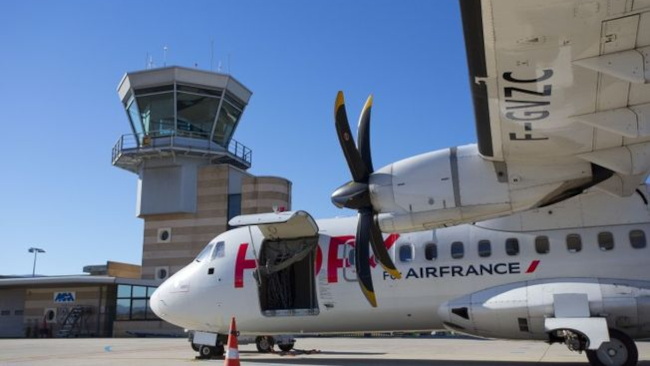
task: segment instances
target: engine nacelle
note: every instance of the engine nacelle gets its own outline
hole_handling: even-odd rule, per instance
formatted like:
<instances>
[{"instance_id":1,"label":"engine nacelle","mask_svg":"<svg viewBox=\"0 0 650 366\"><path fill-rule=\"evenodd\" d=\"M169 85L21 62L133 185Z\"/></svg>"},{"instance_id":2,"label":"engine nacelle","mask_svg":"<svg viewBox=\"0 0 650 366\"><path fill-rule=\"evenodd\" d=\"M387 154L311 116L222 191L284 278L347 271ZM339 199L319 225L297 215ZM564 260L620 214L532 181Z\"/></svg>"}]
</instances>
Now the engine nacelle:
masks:
<instances>
[{"instance_id":1,"label":"engine nacelle","mask_svg":"<svg viewBox=\"0 0 650 366\"><path fill-rule=\"evenodd\" d=\"M379 213L379 224L383 232L399 232L414 231L483 220L506 215L563 199L581 191L595 181L591 164L586 162L563 164L559 162L550 162L546 165L542 164L493 162L485 159L479 154L476 145L465 145L418 155L389 165L375 171L370 177L369 187L372 205Z\"/></svg>"},{"instance_id":2,"label":"engine nacelle","mask_svg":"<svg viewBox=\"0 0 650 366\"><path fill-rule=\"evenodd\" d=\"M576 279L535 280L503 285L473 293L442 304L438 310L438 314L447 328L464 333L489 338L520 339L534 339L547 340L549 332L556 329L549 329L547 319L554 319L561 329L563 320L557 317L560 310L558 301L563 297L572 296L582 297L585 301L586 317L605 318L609 327L624 328L632 337L648 331L634 326L650 322L650 283L635 281L610 280L586 278Z\"/></svg>"}]
</instances>

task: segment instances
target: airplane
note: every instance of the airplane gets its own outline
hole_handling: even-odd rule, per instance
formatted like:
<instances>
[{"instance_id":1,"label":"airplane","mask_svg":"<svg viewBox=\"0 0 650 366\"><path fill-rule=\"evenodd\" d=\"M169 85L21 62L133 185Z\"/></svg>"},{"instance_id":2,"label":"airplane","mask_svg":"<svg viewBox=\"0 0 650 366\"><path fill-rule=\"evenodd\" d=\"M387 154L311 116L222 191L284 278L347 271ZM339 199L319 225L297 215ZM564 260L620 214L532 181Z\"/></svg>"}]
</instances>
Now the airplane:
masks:
<instances>
[{"instance_id":1,"label":"airplane","mask_svg":"<svg viewBox=\"0 0 650 366\"><path fill-rule=\"evenodd\" d=\"M650 172L650 7L647 1L583 0L460 0L478 140L477 144L453 147L411 157L375 170L372 163L369 140L371 97L362 108L355 144L347 119L342 92L335 100L335 127L353 179L332 193L334 205L359 211L357 217L316 221L305 211L239 216L230 221L231 226L242 226L217 236L195 260L163 283L153 295L150 307L164 320L205 334L226 334L229 316L236 316L241 333L262 334L449 329L483 337L563 342L571 351L585 351L591 365L636 365L639 355L633 339L650 336L650 277L645 270L648 223L648 186L644 183Z\"/></svg>"}]
</instances>

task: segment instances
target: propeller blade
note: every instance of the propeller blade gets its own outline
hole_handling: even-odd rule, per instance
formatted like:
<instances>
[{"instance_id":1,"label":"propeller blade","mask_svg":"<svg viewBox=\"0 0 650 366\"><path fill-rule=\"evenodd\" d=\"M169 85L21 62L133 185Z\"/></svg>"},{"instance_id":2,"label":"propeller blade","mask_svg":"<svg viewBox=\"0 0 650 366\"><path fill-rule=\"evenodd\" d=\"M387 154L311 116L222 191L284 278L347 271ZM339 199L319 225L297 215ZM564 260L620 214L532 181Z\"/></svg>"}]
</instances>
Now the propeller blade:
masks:
<instances>
[{"instance_id":1,"label":"propeller blade","mask_svg":"<svg viewBox=\"0 0 650 366\"><path fill-rule=\"evenodd\" d=\"M358 123L358 136L357 134L358 149L362 159L368 171L372 173L374 170L372 162L370 144L370 121L373 99L372 95L369 95L360 115Z\"/></svg>"},{"instance_id":2,"label":"propeller blade","mask_svg":"<svg viewBox=\"0 0 650 366\"><path fill-rule=\"evenodd\" d=\"M367 183L368 181L369 172L360 155L359 151L355 145L350 129L349 123L347 117L343 93L339 90L335 103L335 122L338 138L345 157L347 161L354 182Z\"/></svg>"},{"instance_id":3,"label":"propeller blade","mask_svg":"<svg viewBox=\"0 0 650 366\"><path fill-rule=\"evenodd\" d=\"M382 234L377 223L374 217L371 222L370 228L370 242L377 261L381 264L385 271L395 278L400 279L402 274L397 270L394 263L389 255L388 250L385 245Z\"/></svg>"},{"instance_id":4,"label":"propeller blade","mask_svg":"<svg viewBox=\"0 0 650 366\"><path fill-rule=\"evenodd\" d=\"M355 243L355 265L359 284L364 295L372 307L377 307L377 304L371 275L369 259L369 235L373 219L373 215L371 210L362 210L359 214L359 219Z\"/></svg>"}]
</instances>

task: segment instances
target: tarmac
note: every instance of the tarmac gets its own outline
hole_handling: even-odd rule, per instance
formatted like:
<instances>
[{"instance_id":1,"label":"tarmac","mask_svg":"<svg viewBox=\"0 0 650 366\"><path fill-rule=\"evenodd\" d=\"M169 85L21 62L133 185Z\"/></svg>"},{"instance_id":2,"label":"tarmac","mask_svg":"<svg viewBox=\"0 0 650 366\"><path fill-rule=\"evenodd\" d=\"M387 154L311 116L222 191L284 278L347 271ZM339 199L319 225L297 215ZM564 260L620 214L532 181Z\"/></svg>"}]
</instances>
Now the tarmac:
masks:
<instances>
[{"instance_id":1,"label":"tarmac","mask_svg":"<svg viewBox=\"0 0 650 366\"><path fill-rule=\"evenodd\" d=\"M379 365L404 366L409 365L424 366L509 366L522 365L575 366L588 364L585 355L571 352L562 344L549 345L541 342L484 340L449 338L298 338L295 348L299 351L288 354L259 354L253 344L239 346L241 365L336 365ZM0 365L185 365L223 365L223 359L200 360L184 338L78 338L74 339L0 339ZM650 343L638 342L640 366L650 366ZM316 352L300 354L300 350Z\"/></svg>"}]
</instances>

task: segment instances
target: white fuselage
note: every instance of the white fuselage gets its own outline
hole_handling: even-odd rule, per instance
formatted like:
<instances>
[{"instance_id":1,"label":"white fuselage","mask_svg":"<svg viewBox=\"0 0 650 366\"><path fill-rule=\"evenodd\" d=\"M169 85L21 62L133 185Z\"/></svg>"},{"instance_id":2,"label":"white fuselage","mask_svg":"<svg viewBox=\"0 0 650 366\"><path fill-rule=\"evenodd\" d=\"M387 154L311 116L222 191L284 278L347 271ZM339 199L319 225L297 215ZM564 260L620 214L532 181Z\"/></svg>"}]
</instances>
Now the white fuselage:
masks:
<instances>
[{"instance_id":1,"label":"white fuselage","mask_svg":"<svg viewBox=\"0 0 650 366\"><path fill-rule=\"evenodd\" d=\"M493 337L543 339L546 333L543 320L554 315L553 296L561 293L586 294L592 316L602 316L612 323L626 322L632 337L649 336L650 315L650 273L647 269L650 257L645 235L650 232L650 215L645 200L646 186L629 198L617 198L593 191L555 205L489 221L434 230L385 236L385 242L403 279L393 279L378 265L371 270L379 307L371 308L360 291L350 253L354 246L355 218L319 220L318 246L308 264L315 275L312 279L306 271L291 274L295 289L273 290L259 285L255 270L264 238L256 226L242 227L221 234L210 243L207 252L162 284L151 298L151 308L163 319L188 329L220 333L227 333L230 317L235 316L240 332L256 334L428 330L448 327L474 334ZM265 296L284 292L297 298L304 292L314 293L314 301L302 300L307 306L300 305L269 309ZM469 312L466 317L457 317L459 311Z\"/></svg>"}]
</instances>

